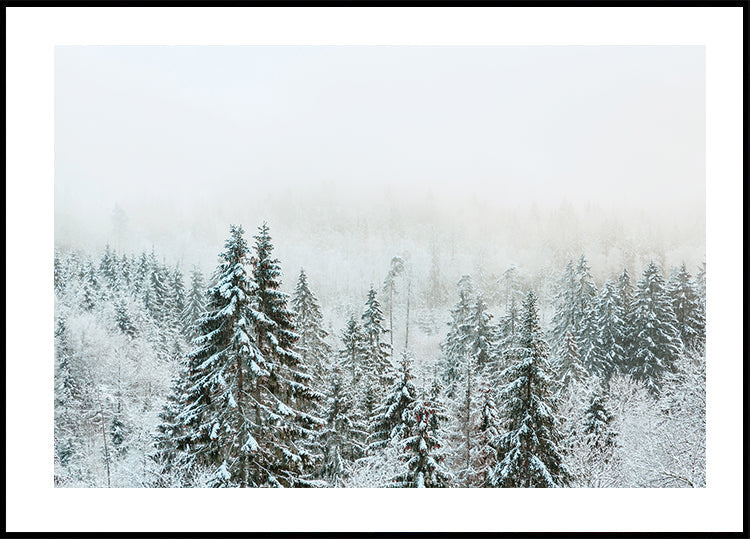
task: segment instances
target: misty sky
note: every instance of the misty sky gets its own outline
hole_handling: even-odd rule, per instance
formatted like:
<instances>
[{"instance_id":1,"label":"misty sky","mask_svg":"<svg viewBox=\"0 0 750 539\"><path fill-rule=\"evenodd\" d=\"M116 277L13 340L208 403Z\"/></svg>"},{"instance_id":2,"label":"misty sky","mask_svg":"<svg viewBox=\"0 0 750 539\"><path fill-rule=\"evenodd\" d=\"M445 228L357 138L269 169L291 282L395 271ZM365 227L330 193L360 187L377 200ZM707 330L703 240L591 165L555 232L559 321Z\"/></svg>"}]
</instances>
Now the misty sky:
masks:
<instances>
[{"instance_id":1,"label":"misty sky","mask_svg":"<svg viewBox=\"0 0 750 539\"><path fill-rule=\"evenodd\" d=\"M55 48L55 224L57 240L72 243L88 229L102 232L116 203L147 233L174 225L199 227L201 221L219 222L211 237L223 236L230 221L243 220L253 229L263 219L274 219L270 197L277 201L286 194L311 192L320 212L336 213L337 204L363 208L376 203L382 192L401 199L403 211L409 211L409 201L442 200L447 207L469 199L494 207L593 202L608 207L631 207L657 214L687 209L705 221L705 52L703 47L486 47L326 47L63 47Z\"/></svg>"}]
</instances>

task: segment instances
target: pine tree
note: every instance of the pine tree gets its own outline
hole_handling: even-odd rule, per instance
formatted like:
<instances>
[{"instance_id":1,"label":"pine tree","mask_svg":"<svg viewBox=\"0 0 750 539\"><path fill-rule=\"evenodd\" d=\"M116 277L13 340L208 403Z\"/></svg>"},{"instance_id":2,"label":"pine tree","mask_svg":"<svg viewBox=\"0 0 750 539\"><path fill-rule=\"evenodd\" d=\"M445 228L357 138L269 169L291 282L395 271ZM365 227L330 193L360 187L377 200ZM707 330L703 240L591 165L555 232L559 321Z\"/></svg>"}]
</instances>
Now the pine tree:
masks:
<instances>
[{"instance_id":1,"label":"pine tree","mask_svg":"<svg viewBox=\"0 0 750 539\"><path fill-rule=\"evenodd\" d=\"M310 366L320 385L328 370L328 364L331 354L331 348L325 340L328 334L323 327L323 317L317 299L310 290L305 272L301 269L292 302L292 307L296 314L296 323L300 337L297 343L297 348L302 358L303 363Z\"/></svg>"},{"instance_id":2,"label":"pine tree","mask_svg":"<svg viewBox=\"0 0 750 539\"><path fill-rule=\"evenodd\" d=\"M595 320L596 315L595 311L597 296L597 290L590 273L590 268L584 255L582 254L578 262L576 269L576 283L574 294L576 301L575 309L578 313L578 324L576 336L584 358L584 365L587 353L594 347L597 336L597 330Z\"/></svg>"},{"instance_id":3,"label":"pine tree","mask_svg":"<svg viewBox=\"0 0 750 539\"><path fill-rule=\"evenodd\" d=\"M118 328L121 332L129 337L135 337L137 330L128 312L128 310L124 300L120 298L115 301L115 320Z\"/></svg>"},{"instance_id":4,"label":"pine tree","mask_svg":"<svg viewBox=\"0 0 750 539\"><path fill-rule=\"evenodd\" d=\"M383 326L383 315L377 298L375 289L371 286L368 295L365 311L362 316L362 329L365 340L365 353L368 370L376 375L375 383L381 387L386 387L393 378L393 368L390 361L391 349L389 344L383 340L383 335L388 332Z\"/></svg>"},{"instance_id":5,"label":"pine tree","mask_svg":"<svg viewBox=\"0 0 750 539\"><path fill-rule=\"evenodd\" d=\"M684 263L674 271L667 285L668 291L682 341L685 345L693 348L702 346L705 333L705 321L700 297Z\"/></svg>"},{"instance_id":6,"label":"pine tree","mask_svg":"<svg viewBox=\"0 0 750 539\"><path fill-rule=\"evenodd\" d=\"M187 294L185 306L182 315L182 322L185 334L191 336L198 321L205 311L206 307L205 288L203 276L198 267L194 267L191 273L191 281L190 288Z\"/></svg>"},{"instance_id":7,"label":"pine tree","mask_svg":"<svg viewBox=\"0 0 750 539\"><path fill-rule=\"evenodd\" d=\"M275 367L271 370L269 382L272 386L274 393L282 396L286 405L294 404L299 407L309 409L313 402L319 400L321 396L309 388L311 378L309 366L303 363L301 357L294 349L300 336L295 332L294 313L287 307L288 295L281 291L281 269L279 260L272 256L273 248L268 225L264 222L258 229L258 234L254 236L253 279L257 286L256 292L258 317L255 322L259 347L265 357L269 358Z\"/></svg>"},{"instance_id":8,"label":"pine tree","mask_svg":"<svg viewBox=\"0 0 750 539\"><path fill-rule=\"evenodd\" d=\"M365 357L365 339L355 318L351 316L341 336L343 348L339 350L339 355L342 367L347 371L353 384L357 384L360 379L364 365Z\"/></svg>"},{"instance_id":9,"label":"pine tree","mask_svg":"<svg viewBox=\"0 0 750 539\"><path fill-rule=\"evenodd\" d=\"M187 300L184 282L184 276L177 265L171 272L170 281L170 304L169 306L170 316L172 323L177 324L180 320L185 309Z\"/></svg>"},{"instance_id":10,"label":"pine tree","mask_svg":"<svg viewBox=\"0 0 750 539\"><path fill-rule=\"evenodd\" d=\"M151 315L157 323L164 322L167 317L166 308L168 307L167 298L167 286L166 277L167 279L166 269L158 263L153 249L149 259L150 270L148 286L145 304Z\"/></svg>"},{"instance_id":11,"label":"pine tree","mask_svg":"<svg viewBox=\"0 0 750 539\"><path fill-rule=\"evenodd\" d=\"M552 323L553 327L551 337L554 344L554 349L558 351L563 344L565 337L569 331L574 335L582 349L587 349L591 336L587 330L596 295L596 288L591 277L588 263L583 253L574 267L572 260L568 262L557 287L554 298L554 303L556 308Z\"/></svg>"},{"instance_id":12,"label":"pine tree","mask_svg":"<svg viewBox=\"0 0 750 539\"><path fill-rule=\"evenodd\" d=\"M313 457L299 443L312 439L321 422L312 416L294 409L284 402L286 396L296 393L298 388L290 388L293 382L280 375L279 355L264 356L255 335L268 338L269 318L256 309L257 286L248 273L249 254L242 228L233 226L217 271L216 284L209 291L209 306L199 325L194 349L189 356L186 405L179 414L181 426L190 436L188 465L203 466L215 470L213 484L217 486L297 486L309 484L304 478Z\"/></svg>"},{"instance_id":13,"label":"pine tree","mask_svg":"<svg viewBox=\"0 0 750 539\"><path fill-rule=\"evenodd\" d=\"M633 318L634 312L634 295L633 288L627 268L624 268L618 279L618 291L622 308L622 317L624 324L622 339L620 345L624 352L625 358L623 368L631 363L632 347Z\"/></svg>"},{"instance_id":14,"label":"pine tree","mask_svg":"<svg viewBox=\"0 0 750 539\"><path fill-rule=\"evenodd\" d=\"M643 381L652 396L658 395L661 387L661 379L664 374L674 371L674 365L679 355L682 346L671 302L665 288L665 283L660 271L654 262L650 262L644 271L642 279L638 283L635 301L634 319L633 362L630 368L630 373L635 379Z\"/></svg>"},{"instance_id":15,"label":"pine tree","mask_svg":"<svg viewBox=\"0 0 750 539\"><path fill-rule=\"evenodd\" d=\"M474 438L476 447L476 486L485 487L490 485L490 474L498 462L497 444L502 429L501 418L494 399L494 389L486 382L480 385L479 408L479 415Z\"/></svg>"},{"instance_id":16,"label":"pine tree","mask_svg":"<svg viewBox=\"0 0 750 539\"><path fill-rule=\"evenodd\" d=\"M627 357L621 343L625 340L626 325L621 301L621 297L612 281L607 281L596 301L588 331L590 336L588 345L583 358L583 362L589 373L601 378L606 385L612 375L625 369Z\"/></svg>"},{"instance_id":17,"label":"pine tree","mask_svg":"<svg viewBox=\"0 0 750 539\"><path fill-rule=\"evenodd\" d=\"M105 286L111 291L117 290L117 261L116 254L110 248L109 244L107 244L99 265L99 273Z\"/></svg>"},{"instance_id":18,"label":"pine tree","mask_svg":"<svg viewBox=\"0 0 750 539\"><path fill-rule=\"evenodd\" d=\"M411 372L411 361L408 353L404 350L400 363L396 379L383 401L376 409L371 422L368 452L373 452L382 449L392 441L401 439L408 434L408 408L417 398L417 391L413 383L413 376Z\"/></svg>"},{"instance_id":19,"label":"pine tree","mask_svg":"<svg viewBox=\"0 0 750 539\"><path fill-rule=\"evenodd\" d=\"M469 344L470 326L468 322L470 316L474 299L473 287L469 275L464 275L457 284L459 300L451 312L452 319L449 325L449 332L441 345L442 357L442 374L446 387L447 396L451 398L455 396L456 386L463 370L463 361L470 356Z\"/></svg>"},{"instance_id":20,"label":"pine tree","mask_svg":"<svg viewBox=\"0 0 750 539\"><path fill-rule=\"evenodd\" d=\"M389 486L404 488L443 488L449 486L451 477L441 464L444 459L440 451L443 443L431 427L432 419L435 411L428 400L418 399L407 408L408 435L398 442L400 453L400 460L406 463L407 470L394 478Z\"/></svg>"},{"instance_id":21,"label":"pine tree","mask_svg":"<svg viewBox=\"0 0 750 539\"><path fill-rule=\"evenodd\" d=\"M498 364L497 366L498 372L512 364L517 353L520 337L520 315L518 306L516 302L515 297L511 297L506 314L501 320L499 324L498 331L499 336L494 354Z\"/></svg>"},{"instance_id":22,"label":"pine tree","mask_svg":"<svg viewBox=\"0 0 750 539\"><path fill-rule=\"evenodd\" d=\"M588 376L588 372L584 369L576 340L572 333L568 331L563 345L559 353L556 366L557 376L561 390L566 391L574 384L584 384Z\"/></svg>"},{"instance_id":23,"label":"pine tree","mask_svg":"<svg viewBox=\"0 0 750 539\"><path fill-rule=\"evenodd\" d=\"M326 423L320 434L323 456L323 463L322 476L331 486L341 486L341 482L345 477L346 464L352 462L364 454L364 439L366 434L362 420L357 412L350 385L346 381L340 368L337 364L332 370L328 386L323 414L323 418Z\"/></svg>"},{"instance_id":24,"label":"pine tree","mask_svg":"<svg viewBox=\"0 0 750 539\"><path fill-rule=\"evenodd\" d=\"M92 261L89 259L83 267L83 273L82 281L83 293L81 305L85 311L92 311L99 301L100 297L100 284Z\"/></svg>"},{"instance_id":25,"label":"pine tree","mask_svg":"<svg viewBox=\"0 0 750 539\"><path fill-rule=\"evenodd\" d=\"M476 369L482 371L490 366L493 361L493 354L496 344L496 335L495 328L489 324L492 316L487 310L487 305L482 295L479 295L466 321L468 326L467 343L466 347L470 355L473 359Z\"/></svg>"},{"instance_id":26,"label":"pine tree","mask_svg":"<svg viewBox=\"0 0 750 539\"><path fill-rule=\"evenodd\" d=\"M54 254L54 291L59 293L65 288L66 280L65 269L64 269L59 250L55 247Z\"/></svg>"},{"instance_id":27,"label":"pine tree","mask_svg":"<svg viewBox=\"0 0 750 539\"><path fill-rule=\"evenodd\" d=\"M498 456L499 462L490 475L489 484L496 487L552 487L565 486L569 481L569 476L557 447L559 442L556 422L552 414L547 343L543 340L536 307L536 298L533 292L529 292L523 306L524 313L522 326L521 353L517 363L511 366L503 373L506 384L499 394L505 404L506 431L498 439Z\"/></svg>"},{"instance_id":28,"label":"pine tree","mask_svg":"<svg viewBox=\"0 0 750 539\"><path fill-rule=\"evenodd\" d=\"M604 393L600 387L591 394L588 407L585 412L582 427L582 432L585 438L586 443L589 447L610 454L605 457L606 459L610 455L615 445L616 433L612 428L613 415L606 409Z\"/></svg>"}]
</instances>

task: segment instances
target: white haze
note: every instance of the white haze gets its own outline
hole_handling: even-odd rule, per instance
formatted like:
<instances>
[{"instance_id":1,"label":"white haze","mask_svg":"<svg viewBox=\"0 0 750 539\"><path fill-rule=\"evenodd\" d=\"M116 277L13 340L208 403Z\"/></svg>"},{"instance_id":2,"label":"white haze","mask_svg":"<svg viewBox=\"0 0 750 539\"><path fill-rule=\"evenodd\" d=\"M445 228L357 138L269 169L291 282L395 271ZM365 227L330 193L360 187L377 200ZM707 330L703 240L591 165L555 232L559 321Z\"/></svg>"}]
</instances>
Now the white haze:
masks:
<instances>
[{"instance_id":1,"label":"white haze","mask_svg":"<svg viewBox=\"0 0 750 539\"><path fill-rule=\"evenodd\" d=\"M55 65L55 242L60 248L81 248L95 253L108 243L127 253L151 249L188 269L193 263L211 271L231 223L242 223L250 236L263 220L268 220L289 289L302 265L327 310L336 302L360 306L369 283L381 284L393 255L409 252L418 278L427 275L434 251L448 280L467 273L495 276L514 263L532 280L540 272L558 271L567 259L585 251L599 280L627 265L636 274L650 257L667 266L684 261L693 268L705 258L705 49L701 47L57 47ZM128 225L115 232L112 216L116 204L125 210Z\"/></svg>"}]
</instances>

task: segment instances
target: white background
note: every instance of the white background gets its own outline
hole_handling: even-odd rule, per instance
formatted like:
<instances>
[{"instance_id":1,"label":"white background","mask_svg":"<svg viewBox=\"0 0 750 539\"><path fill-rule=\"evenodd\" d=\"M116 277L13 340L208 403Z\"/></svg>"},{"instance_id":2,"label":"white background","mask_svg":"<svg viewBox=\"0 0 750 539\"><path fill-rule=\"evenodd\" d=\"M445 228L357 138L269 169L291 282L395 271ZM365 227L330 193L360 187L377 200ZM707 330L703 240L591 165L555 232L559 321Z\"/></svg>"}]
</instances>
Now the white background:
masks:
<instances>
[{"instance_id":1,"label":"white background","mask_svg":"<svg viewBox=\"0 0 750 539\"><path fill-rule=\"evenodd\" d=\"M7 8L7 18L7 371L7 506L7 531L664 531L740 531L742 527L742 94L742 8L79 8ZM162 490L54 489L53 484L53 300L52 283L54 154L53 107L54 45L121 45L125 45L388 44L706 45L707 109L708 418L708 488L693 490L586 490L582 489L536 490L485 489L411 490Z\"/></svg>"}]
</instances>

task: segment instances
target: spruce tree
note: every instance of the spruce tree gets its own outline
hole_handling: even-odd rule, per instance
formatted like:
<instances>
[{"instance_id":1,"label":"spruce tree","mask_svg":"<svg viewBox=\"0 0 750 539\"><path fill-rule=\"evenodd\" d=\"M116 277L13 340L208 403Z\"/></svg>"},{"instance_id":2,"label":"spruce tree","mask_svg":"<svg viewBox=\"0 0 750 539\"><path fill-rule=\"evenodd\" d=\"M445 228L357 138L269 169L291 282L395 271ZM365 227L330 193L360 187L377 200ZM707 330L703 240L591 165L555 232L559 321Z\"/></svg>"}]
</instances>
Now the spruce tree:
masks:
<instances>
[{"instance_id":1,"label":"spruce tree","mask_svg":"<svg viewBox=\"0 0 750 539\"><path fill-rule=\"evenodd\" d=\"M203 276L198 267L193 267L191 274L191 279L190 288L187 293L185 305L181 318L184 332L187 336L192 336L193 332L198 321L205 311L206 307L205 286Z\"/></svg>"},{"instance_id":2,"label":"spruce tree","mask_svg":"<svg viewBox=\"0 0 750 539\"><path fill-rule=\"evenodd\" d=\"M383 389L393 378L393 368L390 361L391 349L389 344L384 340L384 336L387 331L383 326L383 315L377 298L375 289L371 285L368 295L365 311L362 316L362 331L365 338L365 354L368 370L376 376L375 383Z\"/></svg>"},{"instance_id":3,"label":"spruce tree","mask_svg":"<svg viewBox=\"0 0 750 539\"><path fill-rule=\"evenodd\" d=\"M357 384L361 377L365 359L365 337L362 333L358 324L354 316L351 316L341 336L343 348L339 350L339 355L342 368L346 370L349 374L350 379L353 384Z\"/></svg>"},{"instance_id":4,"label":"spruce tree","mask_svg":"<svg viewBox=\"0 0 750 539\"><path fill-rule=\"evenodd\" d=\"M682 346L672 305L666 290L664 280L659 269L654 262L650 262L644 271L642 279L638 283L635 300L632 362L629 373L636 379L642 381L653 396L657 396L660 390L663 375L673 371Z\"/></svg>"},{"instance_id":5,"label":"spruce tree","mask_svg":"<svg viewBox=\"0 0 750 539\"><path fill-rule=\"evenodd\" d=\"M475 303L466 321L468 328L466 348L471 357L473 358L476 369L482 371L489 367L493 360L493 355L496 344L496 332L494 327L490 323L492 316L487 310L487 305L482 295L478 295Z\"/></svg>"},{"instance_id":6,"label":"spruce tree","mask_svg":"<svg viewBox=\"0 0 750 539\"><path fill-rule=\"evenodd\" d=\"M583 366L580 354L576 340L572 333L568 331L563 345L559 353L556 364L557 378L559 382L560 389L564 391L568 390L574 384L583 385L588 377L588 373Z\"/></svg>"},{"instance_id":7,"label":"spruce tree","mask_svg":"<svg viewBox=\"0 0 750 539\"><path fill-rule=\"evenodd\" d=\"M473 287L469 275L464 275L457 284L459 300L451 311L451 320L448 333L445 339L441 344L442 358L442 374L446 387L447 396L451 398L455 396L456 386L463 370L463 361L470 356L469 344L470 328L468 321L470 317L474 300Z\"/></svg>"},{"instance_id":8,"label":"spruce tree","mask_svg":"<svg viewBox=\"0 0 750 539\"><path fill-rule=\"evenodd\" d=\"M321 396L311 390L309 386L311 379L309 369L295 349L299 336L296 332L294 314L287 306L289 296L281 290L281 269L279 260L272 257L273 247L268 225L265 221L258 229L258 234L254 236L253 277L256 284L257 310L260 315L256 321L258 344L265 357L269 358L276 367L271 371L270 382L275 389L275 393L283 395L283 399L286 404L294 404L308 410L314 401L319 400Z\"/></svg>"},{"instance_id":9,"label":"spruce tree","mask_svg":"<svg viewBox=\"0 0 750 539\"><path fill-rule=\"evenodd\" d=\"M301 270L292 300L292 307L296 315L296 321L299 338L297 342L297 349L302 358L304 364L309 365L319 384L321 383L328 371L328 364L331 354L331 348L325 340L328 335L327 331L323 328L323 318L317 299L311 291L309 287L304 269Z\"/></svg>"},{"instance_id":10,"label":"spruce tree","mask_svg":"<svg viewBox=\"0 0 750 539\"><path fill-rule=\"evenodd\" d=\"M407 409L408 434L398 442L400 453L399 459L405 463L407 468L405 472L396 476L389 486L404 488L443 488L449 486L451 478L449 473L442 466L443 456L441 450L443 443L431 427L435 411L430 401L423 399L417 399Z\"/></svg>"},{"instance_id":11,"label":"spruce tree","mask_svg":"<svg viewBox=\"0 0 750 539\"><path fill-rule=\"evenodd\" d=\"M589 373L602 379L606 385L613 374L623 371L626 367L627 355L622 346L626 333L626 324L621 301L621 297L612 281L607 281L596 301L591 318L588 331L590 335L588 345L583 358L583 362Z\"/></svg>"},{"instance_id":12,"label":"spruce tree","mask_svg":"<svg viewBox=\"0 0 750 539\"><path fill-rule=\"evenodd\" d=\"M175 325L176 324L181 321L182 314L186 306L187 299L184 282L184 277L178 265L172 271L170 277L170 300L169 310L171 314L170 317Z\"/></svg>"},{"instance_id":13,"label":"spruce tree","mask_svg":"<svg viewBox=\"0 0 750 539\"><path fill-rule=\"evenodd\" d=\"M242 228L232 226L216 276L216 283L208 292L209 301L208 310L199 323L194 350L190 353L185 404L179 415L181 427L190 436L188 465L193 464L214 470L213 481L214 486L301 486L310 484L305 478L313 457L304 447L307 440L312 440L321 421L285 403L288 396L300 393L295 381L283 377L278 347L270 348L271 355L264 355L257 336L269 337L270 318L259 310L258 287L248 273L249 255Z\"/></svg>"},{"instance_id":14,"label":"spruce tree","mask_svg":"<svg viewBox=\"0 0 750 539\"><path fill-rule=\"evenodd\" d=\"M323 457L322 477L332 486L341 486L341 482L345 477L347 464L364 455L365 427L355 405L355 400L350 386L340 367L336 365L332 370L328 384L322 418L326 422L320 433Z\"/></svg>"},{"instance_id":15,"label":"spruce tree","mask_svg":"<svg viewBox=\"0 0 750 539\"><path fill-rule=\"evenodd\" d=\"M633 352L632 347L633 318L634 310L634 293L629 274L626 267L618 279L617 287L620 298L620 303L622 307L622 317L624 325L622 339L620 346L624 352L625 358L623 367L627 367L630 363L630 358Z\"/></svg>"},{"instance_id":16,"label":"spruce tree","mask_svg":"<svg viewBox=\"0 0 750 539\"><path fill-rule=\"evenodd\" d=\"M494 389L486 382L480 385L478 421L475 434L476 458L475 470L476 474L476 486L485 487L490 486L490 474L498 462L497 445L502 428L502 421L494 397Z\"/></svg>"},{"instance_id":17,"label":"spruce tree","mask_svg":"<svg viewBox=\"0 0 750 539\"><path fill-rule=\"evenodd\" d=\"M505 431L498 440L498 463L490 475L489 484L496 487L552 487L565 486L569 481L569 475L563 464L561 455L558 449L559 437L553 411L550 387L552 382L549 372L547 343L543 340L537 312L535 294L530 291L523 305L523 317L521 337L521 352L517 362L503 373L505 385L499 394L505 405Z\"/></svg>"},{"instance_id":18,"label":"spruce tree","mask_svg":"<svg viewBox=\"0 0 750 539\"><path fill-rule=\"evenodd\" d=\"M368 452L373 452L382 449L392 441L401 439L408 434L408 408L417 398L417 391L414 385L411 370L411 362L408 353L403 351L396 379L382 403L377 407L371 420Z\"/></svg>"},{"instance_id":19,"label":"spruce tree","mask_svg":"<svg viewBox=\"0 0 750 539\"><path fill-rule=\"evenodd\" d=\"M702 346L705 333L705 321L700 298L691 277L684 263L674 271L667 285L668 292L677 323L677 328L680 333L681 339L686 346L694 348Z\"/></svg>"}]
</instances>

